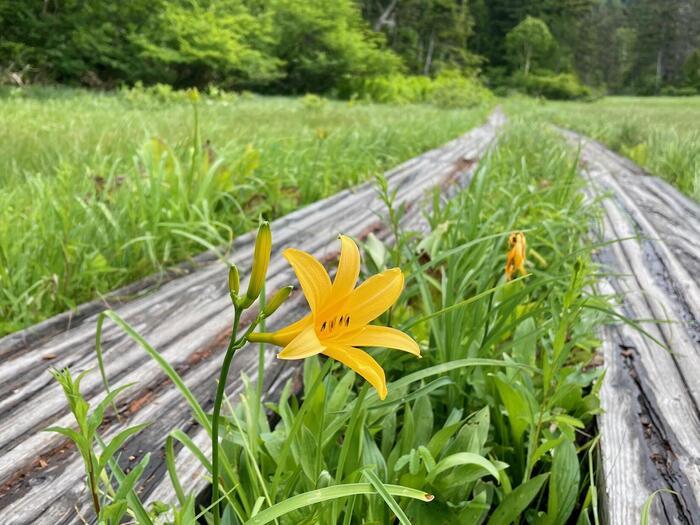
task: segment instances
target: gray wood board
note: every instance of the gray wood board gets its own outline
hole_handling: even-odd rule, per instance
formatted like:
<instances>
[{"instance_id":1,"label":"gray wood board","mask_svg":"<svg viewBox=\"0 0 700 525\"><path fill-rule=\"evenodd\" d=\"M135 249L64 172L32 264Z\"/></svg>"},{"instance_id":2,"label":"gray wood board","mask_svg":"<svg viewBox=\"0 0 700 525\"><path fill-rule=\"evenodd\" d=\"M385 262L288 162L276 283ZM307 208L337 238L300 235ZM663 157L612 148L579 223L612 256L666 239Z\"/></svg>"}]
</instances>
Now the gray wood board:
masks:
<instances>
[{"instance_id":1,"label":"gray wood board","mask_svg":"<svg viewBox=\"0 0 700 525\"><path fill-rule=\"evenodd\" d=\"M94 369L82 382L82 391L93 405L105 396L98 372L94 347L97 314L109 306L133 326L178 372L206 411L211 409L216 378L230 332L232 314L226 280L228 263L236 262L243 276L248 275L255 235L253 231L236 239L225 261L220 261L212 254L205 254L165 275L152 277L79 308L76 314L63 314L0 341L0 524L71 524L93 520L83 481L83 465L73 446L59 435L42 431L50 425L73 426L64 396L47 371L49 367L69 367L74 371ZM152 423L121 450L122 466L126 468L149 452L153 455L139 490L146 501L174 501L174 493L166 474L163 459L163 443L170 429L181 428L208 454L210 450L206 433L194 422L186 402L148 355L110 320L105 322L103 333L106 369L112 387L135 383L118 401L121 421L110 415L100 431L108 438L127 425L148 422ZM268 275L268 292L296 280L280 253L287 246L302 248L326 262L337 259L339 231L363 240L370 232L386 237L384 210L372 183L349 189L273 221L273 253ZM505 119L497 109L486 124L449 143L410 160L387 173L390 188L397 190L397 199L407 207L406 224L419 224L427 191L441 186L448 194L468 182L480 158L485 154ZM272 349L266 357L266 396L273 397L293 375L297 364L275 360ZM187 450L177 449L176 465L186 491L197 491L206 485L201 467ZM255 378L257 354L254 348L244 348L236 355L226 394L234 397L241 389L241 372ZM304 298L297 291L271 320L270 327L283 320L298 319L306 308Z\"/></svg>"},{"instance_id":2,"label":"gray wood board","mask_svg":"<svg viewBox=\"0 0 700 525\"><path fill-rule=\"evenodd\" d=\"M646 173L629 160L612 152L599 143L572 132L561 130L568 140L579 146L582 171L589 181L589 195L601 199L603 214L597 233L601 241L612 242L596 254L607 275L600 283L600 291L618 297L618 313L638 322L652 336L667 347L670 352L626 323L619 323L601 328L606 375L601 392L601 403L605 412L598 418L601 434L603 498L606 522L613 525L638 524L645 501L657 489L670 489L676 494L659 493L652 506L651 523L700 523L700 332L700 294L697 278L700 267L700 206L663 181Z\"/></svg>"}]
</instances>

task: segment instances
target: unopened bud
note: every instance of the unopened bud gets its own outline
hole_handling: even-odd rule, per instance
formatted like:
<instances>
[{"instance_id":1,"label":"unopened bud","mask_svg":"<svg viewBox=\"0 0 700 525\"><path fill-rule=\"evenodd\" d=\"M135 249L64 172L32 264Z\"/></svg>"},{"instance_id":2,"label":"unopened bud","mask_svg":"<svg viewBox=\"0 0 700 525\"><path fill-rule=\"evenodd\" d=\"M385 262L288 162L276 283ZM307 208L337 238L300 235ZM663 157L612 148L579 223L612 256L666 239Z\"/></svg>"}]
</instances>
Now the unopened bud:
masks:
<instances>
[{"instance_id":1,"label":"unopened bud","mask_svg":"<svg viewBox=\"0 0 700 525\"><path fill-rule=\"evenodd\" d=\"M334 484L334 479L327 470L323 470L320 474L317 484L317 489L328 487Z\"/></svg>"},{"instance_id":2,"label":"unopened bud","mask_svg":"<svg viewBox=\"0 0 700 525\"><path fill-rule=\"evenodd\" d=\"M252 268L245 301L248 305L252 304L259 295L264 285L266 275L269 263L271 251L271 233L269 223L265 221L261 223L258 232L255 245Z\"/></svg>"},{"instance_id":3,"label":"unopened bud","mask_svg":"<svg viewBox=\"0 0 700 525\"><path fill-rule=\"evenodd\" d=\"M273 314L282 304L289 296L293 290L293 286L289 285L278 290L274 295L270 301L265 307L263 311L264 316L269 316Z\"/></svg>"},{"instance_id":4,"label":"unopened bud","mask_svg":"<svg viewBox=\"0 0 700 525\"><path fill-rule=\"evenodd\" d=\"M199 101L200 97L198 89L194 87L187 90L187 96L191 103L196 103Z\"/></svg>"},{"instance_id":5,"label":"unopened bud","mask_svg":"<svg viewBox=\"0 0 700 525\"><path fill-rule=\"evenodd\" d=\"M234 297L238 295L240 286L240 282L239 273L237 268L235 264L232 264L229 270L228 279L228 283L230 294Z\"/></svg>"}]
</instances>

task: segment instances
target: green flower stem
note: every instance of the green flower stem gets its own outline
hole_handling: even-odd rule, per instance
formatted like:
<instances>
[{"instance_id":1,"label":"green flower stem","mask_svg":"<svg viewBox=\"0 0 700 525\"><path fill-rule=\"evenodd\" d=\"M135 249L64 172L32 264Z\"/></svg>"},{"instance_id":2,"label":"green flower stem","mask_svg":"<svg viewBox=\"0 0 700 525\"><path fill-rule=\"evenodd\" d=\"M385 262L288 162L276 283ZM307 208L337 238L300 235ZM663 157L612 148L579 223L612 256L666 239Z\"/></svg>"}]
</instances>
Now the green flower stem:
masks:
<instances>
[{"instance_id":1,"label":"green flower stem","mask_svg":"<svg viewBox=\"0 0 700 525\"><path fill-rule=\"evenodd\" d=\"M212 418L212 497L211 504L214 517L214 524L219 525L220 521L219 498L219 422L222 403L229 370L234 356L237 350L244 346L248 337L256 327L263 317L261 313L250 325L243 335L237 339L236 336L240 322L242 309L234 308L234 319L231 337L223 362L218 382Z\"/></svg>"}]
</instances>

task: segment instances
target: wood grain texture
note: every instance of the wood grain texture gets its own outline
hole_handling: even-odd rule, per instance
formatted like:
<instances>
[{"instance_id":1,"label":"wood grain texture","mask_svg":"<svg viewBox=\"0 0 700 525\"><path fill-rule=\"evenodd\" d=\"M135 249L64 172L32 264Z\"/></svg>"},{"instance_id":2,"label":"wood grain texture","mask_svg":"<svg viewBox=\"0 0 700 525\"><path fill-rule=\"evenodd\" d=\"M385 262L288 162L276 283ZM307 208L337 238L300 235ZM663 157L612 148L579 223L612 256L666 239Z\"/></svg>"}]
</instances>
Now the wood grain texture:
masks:
<instances>
[{"instance_id":1,"label":"wood grain texture","mask_svg":"<svg viewBox=\"0 0 700 525\"><path fill-rule=\"evenodd\" d=\"M76 312L63 314L0 340L0 523L4 525L60 525L94 521L83 487L83 465L73 446L57 434L42 432L49 425L73 426L63 394L47 372L48 367L69 367L74 371L97 369L94 344L97 313L111 307L171 363L206 411L212 407L215 381L230 332L231 309L226 280L228 263L235 262L243 275L248 275L255 233L249 233L236 239L224 262L209 252L162 275L151 277L79 308ZM106 371L112 386L135 383L120 399L118 406L122 421L110 416L101 430L107 439L126 426L148 421L152 424L129 442L120 454L125 468L149 452L153 454L139 490L146 501L171 501L175 498L162 461L165 436L174 428L181 428L208 454L208 437L194 422L186 403L158 367L137 344L108 320L103 331ZM385 237L384 210L371 183L343 191L272 222L273 253L268 275L268 291L295 281L292 273L279 254L290 245L304 249L327 263L337 257L339 231L360 239L372 232ZM405 224L418 228L426 192L438 186L448 193L467 183L480 158L485 154L505 119L497 110L485 125L403 164L387 173L390 189L397 189L397 201L406 205ZM272 398L295 372L294 365L274 359L272 351L266 358L266 393ZM195 491L205 486L201 468L188 452L178 449L176 462L185 490ZM244 347L235 357L227 392L231 397L241 390L241 372L253 377L258 353ZM306 308L303 297L297 292L269 322L271 329L281 319L299 318ZM92 405L105 397L98 372L88 374L82 382L82 391Z\"/></svg>"},{"instance_id":2,"label":"wood grain texture","mask_svg":"<svg viewBox=\"0 0 700 525\"><path fill-rule=\"evenodd\" d=\"M658 494L652 507L651 523L700 523L700 313L700 293L697 280L700 262L700 206L658 178L650 176L630 161L613 153L599 143L562 129L568 140L580 147L582 170L589 181L589 194L601 202L603 215L598 234L600 240L612 242L596 255L608 276L600 284L600 292L618 297L618 312L637 322L667 350L629 325L622 323L602 327L603 351L607 371L601 394L601 403L605 411L599 418L601 437L603 494L606 522L613 525L638 524L645 500L657 489L668 489L676 492Z\"/></svg>"}]
</instances>

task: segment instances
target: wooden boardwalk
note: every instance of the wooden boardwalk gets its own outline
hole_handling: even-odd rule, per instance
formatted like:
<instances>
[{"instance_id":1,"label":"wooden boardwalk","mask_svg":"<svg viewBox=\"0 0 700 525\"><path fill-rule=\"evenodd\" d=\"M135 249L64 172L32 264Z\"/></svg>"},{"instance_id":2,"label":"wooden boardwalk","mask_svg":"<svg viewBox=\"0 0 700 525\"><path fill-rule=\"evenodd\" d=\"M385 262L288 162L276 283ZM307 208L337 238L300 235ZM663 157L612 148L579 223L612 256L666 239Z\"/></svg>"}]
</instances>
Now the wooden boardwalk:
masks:
<instances>
[{"instance_id":1,"label":"wooden boardwalk","mask_svg":"<svg viewBox=\"0 0 700 525\"><path fill-rule=\"evenodd\" d=\"M42 432L49 425L73 426L64 396L46 369L68 367L74 371L96 369L82 381L83 391L92 404L105 396L97 368L94 345L97 314L108 306L133 326L174 366L206 410L211 410L216 377L230 333L231 309L227 286L227 266L208 253L197 259L198 265L182 265L167 276L147 279L69 314L63 314L25 331L0 339L0 525L55 525L81 523L80 515L90 522L91 511L83 484L83 465L73 446L58 434ZM120 399L118 407L125 424L153 423L129 442L122 452L124 466L149 452L153 454L140 491L146 501L175 500L161 457L166 434L175 427L184 430L209 455L208 436L195 424L186 403L144 351L110 321L106 321L103 336L107 374L113 387L136 382ZM293 282L293 277L280 253L287 246L301 247L323 260L335 259L339 231L360 239L372 232L386 237L384 210L373 185L368 183L305 207L272 223L273 253L268 279L268 290ZM390 188L398 190L397 200L407 206L406 220L414 225L419 219L424 194L438 185L447 190L466 184L478 162L496 136L504 118L497 110L486 124L449 143L402 164L387 174ZM187 451L178 450L176 462L186 492L205 487L200 465ZM272 395L294 374L293 364L276 360L270 353L266 366L266 391ZM253 376L258 353L244 349L237 354L230 376L229 396L240 390L240 372ZM252 233L236 238L228 259L238 265L242 275L248 274L254 238ZM300 316L304 300L298 293L281 308L273 320ZM102 429L108 439L122 427L113 416Z\"/></svg>"},{"instance_id":2,"label":"wooden boardwalk","mask_svg":"<svg viewBox=\"0 0 700 525\"><path fill-rule=\"evenodd\" d=\"M590 182L590 195L607 196L602 201L603 217L598 234L603 241L617 241L598 252L597 257L609 277L600 283L601 291L621 297L618 312L641 323L643 328L667 350L626 323L602 327L603 351L607 371L601 394L603 413L599 418L601 435L603 498L607 523L614 525L638 524L645 501L655 490L666 489L676 493L660 492L652 506L650 523L700 524L700 286L700 206L660 179L648 175L630 161L613 153L598 143L571 132L561 130L569 140L580 147L583 172ZM653 319L661 322L644 322Z\"/></svg>"}]
</instances>

